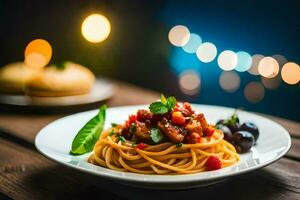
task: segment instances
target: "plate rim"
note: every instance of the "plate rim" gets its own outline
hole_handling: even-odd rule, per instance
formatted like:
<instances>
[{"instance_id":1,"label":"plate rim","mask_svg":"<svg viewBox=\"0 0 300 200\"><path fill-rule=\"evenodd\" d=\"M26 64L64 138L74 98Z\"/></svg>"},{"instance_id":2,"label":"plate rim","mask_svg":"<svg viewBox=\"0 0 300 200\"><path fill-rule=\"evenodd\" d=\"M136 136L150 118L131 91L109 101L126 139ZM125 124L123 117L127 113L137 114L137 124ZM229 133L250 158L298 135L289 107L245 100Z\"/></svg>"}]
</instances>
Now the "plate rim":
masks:
<instances>
[{"instance_id":1,"label":"plate rim","mask_svg":"<svg viewBox=\"0 0 300 200\"><path fill-rule=\"evenodd\" d=\"M200 178L194 175L205 173L212 173L210 172L202 172L193 174L167 175L150 175L140 174L129 172L120 172L92 164L84 161L84 163L110 171L109 173L104 173L101 171L93 170L77 165L76 165L53 158L54 156L49 155L41 149L44 147L40 147L37 143L38 139L45 128L51 124L69 117L76 115L80 115L84 113L95 112L98 110L94 109L88 111L80 112L63 117L55 120L49 123L45 126L37 133L35 137L34 144L39 153L40 153L46 158L63 165L75 169L94 175L101 177L107 178L112 180L127 181L139 183L148 183L171 184L176 184L200 182L208 182L217 180L224 179L243 174L265 167L277 161L281 158L290 150L291 146L291 137L287 129L280 124L273 120L260 115L256 113L242 110L241 112L252 115L268 120L282 128L283 132L280 134L284 134L287 141L287 147L279 154L274 158L267 161L261 164L241 170L233 172L226 172L225 174L221 174L217 176L211 176L203 178ZM192 105L208 107L213 108L219 108L224 109L235 110L235 108L220 106L204 104L192 104ZM147 104L142 104L138 105L120 106L107 108L110 109L114 109L140 107L144 107L149 105ZM134 175L135 176L119 176L123 173ZM161 179L152 179L149 177L161 177ZM186 177L186 179L174 179L177 177ZM167 177L173 179L171 180L165 178ZM136 178L140 176L140 179ZM229 168L227 167L222 169Z\"/></svg>"},{"instance_id":2,"label":"plate rim","mask_svg":"<svg viewBox=\"0 0 300 200\"><path fill-rule=\"evenodd\" d=\"M29 96L25 94L10 94L0 93L0 97L2 97L2 100L0 100L0 105L18 106L23 108L28 107L48 108L49 107L71 107L87 105L92 104L110 99L114 94L117 90L117 85L112 80L100 77L96 77L92 88L90 92L86 94L73 95L67 96L42 97L36 96ZM84 98L84 97L88 98L89 96L93 95L93 89L99 89L100 85L102 88L104 85L107 90L105 95L102 94L101 98L99 97L92 99L88 101L86 100L78 100L77 102L73 102L65 103L64 100L74 98ZM58 98L62 103L47 103L47 100L53 101L53 100ZM10 98L16 100L10 101L9 100Z\"/></svg>"}]
</instances>

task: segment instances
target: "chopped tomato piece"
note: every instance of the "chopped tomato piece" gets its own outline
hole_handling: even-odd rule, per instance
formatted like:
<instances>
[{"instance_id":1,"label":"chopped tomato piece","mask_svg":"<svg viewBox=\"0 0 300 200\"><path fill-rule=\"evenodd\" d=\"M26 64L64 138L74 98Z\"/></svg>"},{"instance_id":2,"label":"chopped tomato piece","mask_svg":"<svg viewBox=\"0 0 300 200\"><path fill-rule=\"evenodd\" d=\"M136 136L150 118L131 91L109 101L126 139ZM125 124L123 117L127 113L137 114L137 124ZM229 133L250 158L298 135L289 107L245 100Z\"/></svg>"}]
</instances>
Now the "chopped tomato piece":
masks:
<instances>
[{"instance_id":1,"label":"chopped tomato piece","mask_svg":"<svg viewBox=\"0 0 300 200\"><path fill-rule=\"evenodd\" d=\"M202 129L201 124L197 123L190 122L190 123L185 126L185 127L190 133L194 132L198 133L202 135Z\"/></svg>"},{"instance_id":2,"label":"chopped tomato piece","mask_svg":"<svg viewBox=\"0 0 300 200\"><path fill-rule=\"evenodd\" d=\"M194 132L190 134L185 136L185 140L184 138L185 143L193 144L200 143L201 141L201 135L198 133Z\"/></svg>"},{"instance_id":3,"label":"chopped tomato piece","mask_svg":"<svg viewBox=\"0 0 300 200\"><path fill-rule=\"evenodd\" d=\"M185 123L185 118L181 112L177 111L175 112L173 112L172 115L172 123L175 125L184 125Z\"/></svg>"},{"instance_id":4,"label":"chopped tomato piece","mask_svg":"<svg viewBox=\"0 0 300 200\"><path fill-rule=\"evenodd\" d=\"M137 116L135 115L130 115L129 118L129 120L128 120L130 124L133 123L135 123L137 120Z\"/></svg>"},{"instance_id":5,"label":"chopped tomato piece","mask_svg":"<svg viewBox=\"0 0 300 200\"><path fill-rule=\"evenodd\" d=\"M146 148L146 144L144 143L140 143L137 145L137 149L138 148L142 150L145 148Z\"/></svg>"},{"instance_id":6,"label":"chopped tomato piece","mask_svg":"<svg viewBox=\"0 0 300 200\"><path fill-rule=\"evenodd\" d=\"M149 120L151 119L153 115L150 111L142 109L140 109L139 111L138 109L137 116L137 120L141 122L145 122L143 121Z\"/></svg>"},{"instance_id":7,"label":"chopped tomato piece","mask_svg":"<svg viewBox=\"0 0 300 200\"><path fill-rule=\"evenodd\" d=\"M194 113L194 112L191 107L190 103L186 102L184 102L183 107L187 110L192 114Z\"/></svg>"},{"instance_id":8,"label":"chopped tomato piece","mask_svg":"<svg viewBox=\"0 0 300 200\"><path fill-rule=\"evenodd\" d=\"M207 170L216 170L222 168L222 164L219 158L215 156L211 156L207 159L206 166Z\"/></svg>"},{"instance_id":9,"label":"chopped tomato piece","mask_svg":"<svg viewBox=\"0 0 300 200\"><path fill-rule=\"evenodd\" d=\"M132 123L136 123L137 119L137 116L135 115L130 115L129 118L125 123L125 127L129 128L130 127Z\"/></svg>"},{"instance_id":10,"label":"chopped tomato piece","mask_svg":"<svg viewBox=\"0 0 300 200\"><path fill-rule=\"evenodd\" d=\"M215 130L212 126L208 126L205 130L204 128L204 133L205 135L210 137L211 136L214 134Z\"/></svg>"}]
</instances>

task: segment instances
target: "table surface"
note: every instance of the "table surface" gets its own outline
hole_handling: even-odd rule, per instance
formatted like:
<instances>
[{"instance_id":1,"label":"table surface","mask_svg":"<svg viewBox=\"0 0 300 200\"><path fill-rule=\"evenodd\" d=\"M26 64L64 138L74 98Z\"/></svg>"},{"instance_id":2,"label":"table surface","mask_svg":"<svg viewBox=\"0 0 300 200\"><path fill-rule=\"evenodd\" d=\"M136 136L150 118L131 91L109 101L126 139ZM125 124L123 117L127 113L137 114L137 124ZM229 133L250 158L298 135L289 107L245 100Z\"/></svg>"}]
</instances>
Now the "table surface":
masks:
<instances>
[{"instance_id":1,"label":"table surface","mask_svg":"<svg viewBox=\"0 0 300 200\"><path fill-rule=\"evenodd\" d=\"M15 199L80 199L94 196L100 199L151 199L155 198L182 199L194 198L201 199L272 199L300 199L300 123L278 118L267 116L283 125L288 130L292 137L292 147L285 157L265 168L246 174L234 177L222 183L200 189L169 191L161 191L133 188L119 184L72 169L65 167L47 159L37 152L33 144L35 136L39 130L50 122L63 116L58 114L46 115L40 115L10 114L1 112L0 115L0 199L12 198ZM139 88L135 86L127 84L119 83L118 94L108 101L108 106L114 106L140 104L149 103L155 100L159 97L158 93Z\"/></svg>"}]
</instances>

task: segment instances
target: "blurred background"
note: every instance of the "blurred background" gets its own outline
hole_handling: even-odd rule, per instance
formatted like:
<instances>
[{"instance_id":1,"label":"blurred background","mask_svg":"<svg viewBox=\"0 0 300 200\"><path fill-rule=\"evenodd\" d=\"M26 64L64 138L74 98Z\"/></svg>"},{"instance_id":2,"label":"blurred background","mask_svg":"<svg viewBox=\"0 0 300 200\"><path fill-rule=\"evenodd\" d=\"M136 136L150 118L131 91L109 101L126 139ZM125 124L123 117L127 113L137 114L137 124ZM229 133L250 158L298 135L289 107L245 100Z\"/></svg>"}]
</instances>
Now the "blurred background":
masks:
<instances>
[{"instance_id":1,"label":"blurred background","mask_svg":"<svg viewBox=\"0 0 300 200\"><path fill-rule=\"evenodd\" d=\"M197 103L228 106L282 117L294 120L300 121L300 67L300 44L299 40L300 32L300 1L224 1L219 0L183 1L123 1L119 0L79 1L9 1L1 0L0 5L0 42L1 46L0 67L12 62L24 60L24 50L27 44L34 39L41 38L46 40L51 44L53 51L50 63L59 63L66 60L71 60L88 67L98 76L124 81L161 92L167 95L174 95L180 99ZM109 35L100 42L96 42L89 38L89 33L84 31L83 22L86 18L95 13L105 16L110 25Z\"/></svg>"}]
</instances>

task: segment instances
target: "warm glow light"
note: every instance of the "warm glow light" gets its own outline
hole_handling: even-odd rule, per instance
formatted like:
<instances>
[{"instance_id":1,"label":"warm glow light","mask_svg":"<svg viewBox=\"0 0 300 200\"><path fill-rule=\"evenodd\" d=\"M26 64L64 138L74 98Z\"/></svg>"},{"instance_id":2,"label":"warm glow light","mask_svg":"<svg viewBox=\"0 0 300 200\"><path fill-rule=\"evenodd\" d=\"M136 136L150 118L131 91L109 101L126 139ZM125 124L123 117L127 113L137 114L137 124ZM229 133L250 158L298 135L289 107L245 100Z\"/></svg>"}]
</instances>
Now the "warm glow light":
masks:
<instances>
[{"instance_id":1,"label":"warm glow light","mask_svg":"<svg viewBox=\"0 0 300 200\"><path fill-rule=\"evenodd\" d=\"M246 99L250 102L253 103L257 103L261 101L264 97L265 93L264 87L258 82L251 82L247 84L244 90L244 94Z\"/></svg>"},{"instance_id":2,"label":"warm glow light","mask_svg":"<svg viewBox=\"0 0 300 200\"><path fill-rule=\"evenodd\" d=\"M261 81L263 84L265 88L272 90L276 89L280 86L281 82L281 77L279 76L277 76L273 78L269 78L261 77Z\"/></svg>"},{"instance_id":3,"label":"warm glow light","mask_svg":"<svg viewBox=\"0 0 300 200\"><path fill-rule=\"evenodd\" d=\"M288 84L297 84L300 80L300 68L298 64L291 62L287 62L283 67L281 71L281 76L284 82L286 82Z\"/></svg>"},{"instance_id":4,"label":"warm glow light","mask_svg":"<svg viewBox=\"0 0 300 200\"><path fill-rule=\"evenodd\" d=\"M98 14L93 14L89 16L83 21L81 28L81 31L84 38L90 42L95 43L101 42L103 41L109 36L111 29L110 23L106 17L102 15Z\"/></svg>"},{"instance_id":5,"label":"warm glow light","mask_svg":"<svg viewBox=\"0 0 300 200\"><path fill-rule=\"evenodd\" d=\"M171 44L172 44L179 47L183 46L188 42L190 37L190 33L189 29L185 26L181 25L176 25L178 26L175 26L169 31L168 38Z\"/></svg>"},{"instance_id":6,"label":"warm glow light","mask_svg":"<svg viewBox=\"0 0 300 200\"><path fill-rule=\"evenodd\" d=\"M248 71L250 74L255 75L259 75L258 69L258 65L261 59L265 57L264 56L259 54L256 54L252 56L252 64L249 70Z\"/></svg>"},{"instance_id":7,"label":"warm glow light","mask_svg":"<svg viewBox=\"0 0 300 200\"><path fill-rule=\"evenodd\" d=\"M196 54L200 61L205 62L203 63L208 63L214 60L217 54L217 49L215 45L211 43L207 42L206 42L202 44L201 44L197 50Z\"/></svg>"},{"instance_id":8,"label":"warm glow light","mask_svg":"<svg viewBox=\"0 0 300 200\"><path fill-rule=\"evenodd\" d=\"M244 72L248 70L249 70L250 66L251 68L252 62L252 58L250 54L246 52L242 51L238 51L240 52L237 52L238 61L237 65L235 69L236 70L240 72Z\"/></svg>"},{"instance_id":9,"label":"warm glow light","mask_svg":"<svg viewBox=\"0 0 300 200\"><path fill-rule=\"evenodd\" d=\"M238 90L240 86L240 77L237 72L231 71L230 72L224 71L220 76L219 81L219 85L220 83L221 88L227 92L232 93Z\"/></svg>"},{"instance_id":10,"label":"warm glow light","mask_svg":"<svg viewBox=\"0 0 300 200\"><path fill-rule=\"evenodd\" d=\"M187 70L180 75L179 80L179 84L181 91L185 94L190 95L194 95L198 93L200 89L201 80L199 74L196 72L192 70Z\"/></svg>"},{"instance_id":11,"label":"warm glow light","mask_svg":"<svg viewBox=\"0 0 300 200\"><path fill-rule=\"evenodd\" d=\"M228 71L234 69L236 66L238 61L237 54L235 52L228 50L223 51L219 56L218 59L218 64L221 69Z\"/></svg>"},{"instance_id":12,"label":"warm glow light","mask_svg":"<svg viewBox=\"0 0 300 200\"><path fill-rule=\"evenodd\" d=\"M42 39L37 39L32 41L26 46L24 55L25 57L25 61L24 61L27 66L34 68L41 68L47 65L51 59L52 55L52 48L51 46L46 40Z\"/></svg>"},{"instance_id":13,"label":"warm glow light","mask_svg":"<svg viewBox=\"0 0 300 200\"><path fill-rule=\"evenodd\" d=\"M270 57L263 57L265 58L261 59L258 65L258 70L259 74L267 78L272 78L276 76L279 72L279 65L277 61L274 58Z\"/></svg>"},{"instance_id":14,"label":"warm glow light","mask_svg":"<svg viewBox=\"0 0 300 200\"><path fill-rule=\"evenodd\" d=\"M202 41L201 37L198 35L194 33L191 33L189 37L189 39L187 43L182 47L185 52L190 53L195 53L200 45L201 45Z\"/></svg>"}]
</instances>

